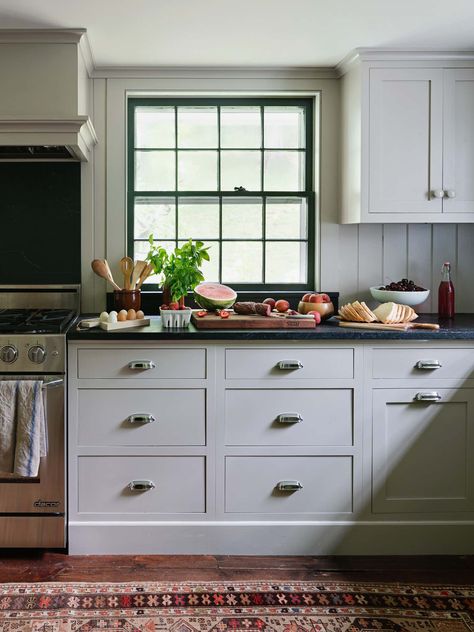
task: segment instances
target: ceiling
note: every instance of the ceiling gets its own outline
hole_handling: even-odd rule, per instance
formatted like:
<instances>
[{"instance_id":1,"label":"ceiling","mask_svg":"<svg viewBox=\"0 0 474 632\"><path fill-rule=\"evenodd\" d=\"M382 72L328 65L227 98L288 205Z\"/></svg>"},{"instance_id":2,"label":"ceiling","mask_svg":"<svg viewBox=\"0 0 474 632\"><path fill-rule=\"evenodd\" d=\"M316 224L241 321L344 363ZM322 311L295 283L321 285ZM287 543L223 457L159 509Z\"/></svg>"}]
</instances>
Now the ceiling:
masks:
<instances>
[{"instance_id":1,"label":"ceiling","mask_svg":"<svg viewBox=\"0 0 474 632\"><path fill-rule=\"evenodd\" d=\"M0 0L0 28L70 28L83 27L87 29L96 67L120 66L333 66L355 47L379 47L474 48L474 0Z\"/></svg>"}]
</instances>

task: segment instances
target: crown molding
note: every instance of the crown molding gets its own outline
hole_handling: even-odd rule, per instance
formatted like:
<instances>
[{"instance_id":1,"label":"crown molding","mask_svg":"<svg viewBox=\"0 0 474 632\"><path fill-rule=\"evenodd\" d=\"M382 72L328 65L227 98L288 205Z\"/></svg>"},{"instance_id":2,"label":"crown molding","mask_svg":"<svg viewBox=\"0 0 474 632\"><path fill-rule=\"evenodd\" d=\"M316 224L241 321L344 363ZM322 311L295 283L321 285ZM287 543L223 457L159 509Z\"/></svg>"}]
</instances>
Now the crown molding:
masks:
<instances>
[{"instance_id":1,"label":"crown molding","mask_svg":"<svg viewBox=\"0 0 474 632\"><path fill-rule=\"evenodd\" d=\"M474 49L438 49L416 48L365 48L361 47L355 49L349 53L338 63L334 69L338 77L343 76L355 64L365 62L407 62L411 61L418 62L422 61L431 62L474 62Z\"/></svg>"},{"instance_id":2,"label":"crown molding","mask_svg":"<svg viewBox=\"0 0 474 632\"><path fill-rule=\"evenodd\" d=\"M72 29L0 29L0 43L79 43L81 39L86 33L86 29L82 28L76 28Z\"/></svg>"},{"instance_id":3,"label":"crown molding","mask_svg":"<svg viewBox=\"0 0 474 632\"><path fill-rule=\"evenodd\" d=\"M235 79L307 79L311 80L318 79L333 79L338 77L333 67L269 67L204 66L188 67L172 66L140 67L114 66L104 67L95 67L92 74L92 78L113 79Z\"/></svg>"}]
</instances>

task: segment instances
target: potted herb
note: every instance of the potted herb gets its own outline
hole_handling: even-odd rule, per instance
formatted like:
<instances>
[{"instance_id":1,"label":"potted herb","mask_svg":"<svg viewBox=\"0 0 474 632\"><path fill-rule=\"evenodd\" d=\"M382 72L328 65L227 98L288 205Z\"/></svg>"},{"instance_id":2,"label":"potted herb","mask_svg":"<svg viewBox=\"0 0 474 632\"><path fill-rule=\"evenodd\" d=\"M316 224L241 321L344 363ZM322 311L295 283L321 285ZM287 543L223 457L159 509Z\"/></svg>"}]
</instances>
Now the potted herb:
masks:
<instances>
[{"instance_id":1,"label":"potted herb","mask_svg":"<svg viewBox=\"0 0 474 632\"><path fill-rule=\"evenodd\" d=\"M203 242L199 241L194 242L190 239L182 247L176 247L170 255L163 247L154 243L153 233L149 237L150 249L146 258L152 265L155 273L161 276L163 292L163 304L160 311L162 312L182 310L186 309L184 305L185 298L188 292L193 290L204 278L201 270L202 262L210 260L208 251L209 247L205 247ZM176 321L180 327L185 323L177 322L183 320L177 317L169 320ZM190 313L187 320L189 324Z\"/></svg>"}]
</instances>

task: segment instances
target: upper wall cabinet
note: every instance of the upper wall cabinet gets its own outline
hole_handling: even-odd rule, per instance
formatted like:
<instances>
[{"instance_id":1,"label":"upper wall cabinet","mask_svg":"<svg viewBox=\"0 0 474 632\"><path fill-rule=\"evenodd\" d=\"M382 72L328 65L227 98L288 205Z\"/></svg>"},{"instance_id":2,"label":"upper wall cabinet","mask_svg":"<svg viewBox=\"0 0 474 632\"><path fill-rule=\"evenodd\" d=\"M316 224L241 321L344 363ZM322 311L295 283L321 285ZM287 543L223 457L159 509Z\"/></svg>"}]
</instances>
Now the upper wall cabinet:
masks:
<instances>
[{"instance_id":1,"label":"upper wall cabinet","mask_svg":"<svg viewBox=\"0 0 474 632\"><path fill-rule=\"evenodd\" d=\"M474 222L474 68L446 68L441 61L426 61L421 65L420 60L404 61L397 64L392 61L354 61L342 81L342 223Z\"/></svg>"}]
</instances>

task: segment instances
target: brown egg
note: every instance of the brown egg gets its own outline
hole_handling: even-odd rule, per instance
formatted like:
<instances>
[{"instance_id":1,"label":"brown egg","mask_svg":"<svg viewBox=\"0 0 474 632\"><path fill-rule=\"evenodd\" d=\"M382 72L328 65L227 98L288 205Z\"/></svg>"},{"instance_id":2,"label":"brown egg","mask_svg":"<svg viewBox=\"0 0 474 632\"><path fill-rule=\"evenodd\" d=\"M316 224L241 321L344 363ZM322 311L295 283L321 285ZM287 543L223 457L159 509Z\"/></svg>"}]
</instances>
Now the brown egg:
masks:
<instances>
[{"instance_id":1,"label":"brown egg","mask_svg":"<svg viewBox=\"0 0 474 632\"><path fill-rule=\"evenodd\" d=\"M137 318L136 311L132 308L128 310L127 315L127 319L130 320L134 320Z\"/></svg>"},{"instance_id":2,"label":"brown egg","mask_svg":"<svg viewBox=\"0 0 474 632\"><path fill-rule=\"evenodd\" d=\"M117 316L117 321L122 322L126 321L127 319L127 311L123 309L123 310L120 311Z\"/></svg>"},{"instance_id":3,"label":"brown egg","mask_svg":"<svg viewBox=\"0 0 474 632\"><path fill-rule=\"evenodd\" d=\"M144 319L144 312L142 310L138 310L136 313L136 318L139 319Z\"/></svg>"}]
</instances>

